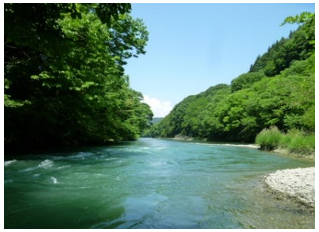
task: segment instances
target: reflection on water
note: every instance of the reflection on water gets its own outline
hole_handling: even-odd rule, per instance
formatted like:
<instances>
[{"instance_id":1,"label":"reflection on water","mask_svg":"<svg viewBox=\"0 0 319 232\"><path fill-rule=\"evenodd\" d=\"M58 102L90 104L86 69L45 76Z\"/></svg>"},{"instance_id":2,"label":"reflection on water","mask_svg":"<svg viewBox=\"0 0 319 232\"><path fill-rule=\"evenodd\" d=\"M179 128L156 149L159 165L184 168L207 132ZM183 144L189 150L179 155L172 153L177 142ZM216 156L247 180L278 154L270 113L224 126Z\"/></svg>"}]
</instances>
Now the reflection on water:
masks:
<instances>
[{"instance_id":1,"label":"reflection on water","mask_svg":"<svg viewBox=\"0 0 319 232\"><path fill-rule=\"evenodd\" d=\"M4 162L4 214L5 228L315 228L314 213L288 200L280 200L265 191L262 176L279 169L314 166L314 162L279 156L250 148L196 143L190 143L152 139L142 139L135 142L130 142L115 146L87 148L77 151L59 152L10 158Z\"/></svg>"}]
</instances>

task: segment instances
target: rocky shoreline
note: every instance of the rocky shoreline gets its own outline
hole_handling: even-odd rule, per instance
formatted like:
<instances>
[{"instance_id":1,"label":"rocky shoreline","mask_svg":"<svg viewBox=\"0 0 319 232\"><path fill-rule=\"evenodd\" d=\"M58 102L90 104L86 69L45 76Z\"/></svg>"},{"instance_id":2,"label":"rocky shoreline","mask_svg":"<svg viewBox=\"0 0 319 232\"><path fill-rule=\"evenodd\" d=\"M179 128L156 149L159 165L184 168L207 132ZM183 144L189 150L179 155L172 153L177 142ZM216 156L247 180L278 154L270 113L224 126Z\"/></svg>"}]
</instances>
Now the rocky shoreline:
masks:
<instances>
[{"instance_id":1,"label":"rocky shoreline","mask_svg":"<svg viewBox=\"0 0 319 232\"><path fill-rule=\"evenodd\" d=\"M277 195L282 198L291 198L295 200L312 208L315 208L315 167L311 167L309 168L303 168L293 169L279 170L266 176L265 177L265 182L271 191Z\"/></svg>"}]
</instances>

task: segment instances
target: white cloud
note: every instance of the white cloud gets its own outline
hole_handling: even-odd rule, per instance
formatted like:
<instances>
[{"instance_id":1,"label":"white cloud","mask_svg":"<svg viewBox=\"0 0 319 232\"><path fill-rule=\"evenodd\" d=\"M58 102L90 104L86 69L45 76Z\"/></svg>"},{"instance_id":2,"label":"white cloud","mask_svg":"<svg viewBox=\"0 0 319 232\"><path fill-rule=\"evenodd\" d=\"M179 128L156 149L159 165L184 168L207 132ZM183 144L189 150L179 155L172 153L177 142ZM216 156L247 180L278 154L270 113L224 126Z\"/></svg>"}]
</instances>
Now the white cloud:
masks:
<instances>
[{"instance_id":1,"label":"white cloud","mask_svg":"<svg viewBox=\"0 0 319 232\"><path fill-rule=\"evenodd\" d=\"M173 108L170 101L162 101L156 98L151 97L147 95L145 95L143 101L144 102L150 106L152 111L153 111L154 117L165 117L172 109Z\"/></svg>"}]
</instances>

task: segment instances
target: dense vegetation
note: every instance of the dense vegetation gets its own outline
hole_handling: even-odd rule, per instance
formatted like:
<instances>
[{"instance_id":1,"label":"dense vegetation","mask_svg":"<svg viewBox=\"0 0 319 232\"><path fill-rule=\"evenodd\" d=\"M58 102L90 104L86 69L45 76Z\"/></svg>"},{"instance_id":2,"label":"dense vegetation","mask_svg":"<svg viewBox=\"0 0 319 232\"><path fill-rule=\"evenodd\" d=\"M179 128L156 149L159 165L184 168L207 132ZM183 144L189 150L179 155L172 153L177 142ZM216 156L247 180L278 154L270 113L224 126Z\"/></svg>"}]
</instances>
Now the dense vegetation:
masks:
<instances>
[{"instance_id":1,"label":"dense vegetation","mask_svg":"<svg viewBox=\"0 0 319 232\"><path fill-rule=\"evenodd\" d=\"M206 138L210 140L217 140L243 142L254 142L257 134L265 128L275 127L283 133L297 129L302 134L312 134L315 130L315 32L315 19L314 14L304 13L298 16L287 18L283 23L293 23L297 22L302 24L296 31L291 33L289 38L282 39L271 46L265 54L258 56L255 62L250 68L249 72L243 74L233 80L230 85L221 84L210 88L204 92L197 95L187 97L183 101L176 105L169 115L151 129L150 136L157 137L165 137L184 136Z\"/></svg>"},{"instance_id":2,"label":"dense vegetation","mask_svg":"<svg viewBox=\"0 0 319 232\"><path fill-rule=\"evenodd\" d=\"M5 148L16 148L74 144L102 143L115 141L136 139L148 125L152 117L152 112L147 104L141 103L142 94L131 89L129 85L129 78L124 75L124 66L128 58L137 56L145 53L144 48L148 39L148 33L141 19L134 19L129 15L131 4L4 4L4 34L5 38L4 51L4 136Z\"/></svg>"}]
</instances>

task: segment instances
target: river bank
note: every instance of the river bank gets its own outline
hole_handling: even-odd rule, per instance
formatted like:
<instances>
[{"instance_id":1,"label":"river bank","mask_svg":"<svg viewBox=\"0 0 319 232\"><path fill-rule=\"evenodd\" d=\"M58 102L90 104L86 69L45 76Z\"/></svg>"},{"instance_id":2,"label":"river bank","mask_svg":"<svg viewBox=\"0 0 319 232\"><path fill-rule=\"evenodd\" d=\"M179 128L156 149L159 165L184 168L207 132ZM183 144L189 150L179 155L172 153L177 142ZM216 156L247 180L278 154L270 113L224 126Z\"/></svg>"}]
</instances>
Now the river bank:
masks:
<instances>
[{"instance_id":1,"label":"river bank","mask_svg":"<svg viewBox=\"0 0 319 232\"><path fill-rule=\"evenodd\" d=\"M296 201L312 208L315 208L315 167L308 168L303 168L293 169L279 170L266 176L265 177L265 182L269 188L270 191L275 194L279 197L284 199L285 198L290 198Z\"/></svg>"},{"instance_id":2,"label":"river bank","mask_svg":"<svg viewBox=\"0 0 319 232\"><path fill-rule=\"evenodd\" d=\"M179 135L172 138L158 138L161 139L177 141L184 141L193 142L197 142L201 143L202 142L207 143L213 145L228 146L241 147L245 147L257 149L260 149L260 146L255 144L247 143L236 143L218 142L210 141L205 138L196 137L182 136Z\"/></svg>"},{"instance_id":3,"label":"river bank","mask_svg":"<svg viewBox=\"0 0 319 232\"><path fill-rule=\"evenodd\" d=\"M290 152L286 149L280 148L278 148L271 151L274 152L274 153L282 155L287 156L298 158L304 159L307 160L315 161L315 152L314 152L311 154L304 155L299 153Z\"/></svg>"}]
</instances>

